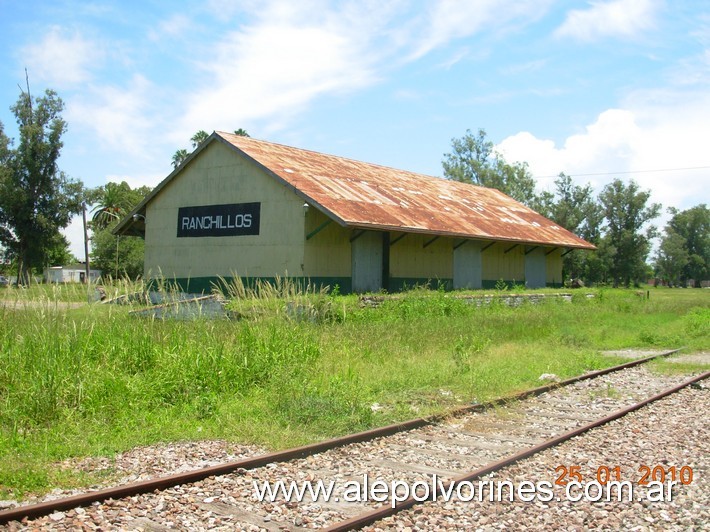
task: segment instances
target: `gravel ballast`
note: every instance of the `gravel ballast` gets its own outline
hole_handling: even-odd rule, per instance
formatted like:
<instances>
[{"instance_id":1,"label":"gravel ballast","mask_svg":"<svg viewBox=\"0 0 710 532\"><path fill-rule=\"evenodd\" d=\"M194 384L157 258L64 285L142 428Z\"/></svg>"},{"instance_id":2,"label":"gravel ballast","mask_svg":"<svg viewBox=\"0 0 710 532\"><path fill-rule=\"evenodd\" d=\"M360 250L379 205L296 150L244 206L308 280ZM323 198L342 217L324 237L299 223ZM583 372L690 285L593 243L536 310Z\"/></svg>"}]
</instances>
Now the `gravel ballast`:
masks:
<instances>
[{"instance_id":1,"label":"gravel ballast","mask_svg":"<svg viewBox=\"0 0 710 532\"><path fill-rule=\"evenodd\" d=\"M710 523L710 424L707 412L710 405L710 391L706 381L697 387L689 388L626 416L500 471L481 480L510 481L517 485L524 481L554 481L559 476L556 467L578 465L586 480L592 480L598 467L620 467L622 479L633 481L637 500L633 502L566 502L564 488L555 489L555 499L549 502L452 502L440 504L426 503L379 522L365 530L480 530L489 531L506 529L563 530L706 530ZM661 464L664 468L688 466L694 470L693 483L672 487L672 501L650 502L641 498L648 492L637 485L642 465L651 468Z\"/></svg>"},{"instance_id":2,"label":"gravel ballast","mask_svg":"<svg viewBox=\"0 0 710 532\"><path fill-rule=\"evenodd\" d=\"M10 522L9 530L270 530L321 528L381 505L371 501L363 505L308 500L300 505L282 500L258 502L254 497L253 481L336 480L339 495L346 480L360 480L365 472L371 479L400 480L411 483L428 479L433 472L444 481L579 426L688 379L688 375L662 376L640 366L548 392L540 397L380 439L339 448L318 455L218 477L149 494L95 504L22 523ZM545 502L449 502L425 503L377 524L373 529L430 530L443 528L457 530L538 528L585 529L589 528L698 529L708 522L708 490L707 475L710 436L706 412L709 402L706 380L700 384L497 473L492 480L507 480L516 485L523 481L555 481L557 466L579 466L587 481L601 467L620 467L622 479L637 482L640 466L692 467L694 476L692 484L674 487L672 502L585 503L565 501L559 490L554 493L562 499ZM224 442L200 442L136 449L109 464L124 472L128 481L260 454L259 448L233 446ZM74 462L73 467L91 469L107 465L100 461Z\"/></svg>"}]
</instances>

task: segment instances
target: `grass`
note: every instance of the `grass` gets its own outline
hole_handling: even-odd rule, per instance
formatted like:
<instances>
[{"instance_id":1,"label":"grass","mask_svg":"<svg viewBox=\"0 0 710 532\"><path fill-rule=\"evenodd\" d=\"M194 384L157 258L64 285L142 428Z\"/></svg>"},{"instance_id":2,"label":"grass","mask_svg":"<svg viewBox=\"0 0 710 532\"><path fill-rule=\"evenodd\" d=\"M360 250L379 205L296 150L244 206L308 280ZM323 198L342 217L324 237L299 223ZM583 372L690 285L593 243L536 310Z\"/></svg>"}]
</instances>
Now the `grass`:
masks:
<instances>
[{"instance_id":1,"label":"grass","mask_svg":"<svg viewBox=\"0 0 710 532\"><path fill-rule=\"evenodd\" d=\"M384 300L378 308L360 308L356 296L340 296L314 290L298 291L283 281L280 286L252 291L233 285L231 307L238 321L161 321L131 317L126 306L88 305L70 310L52 303L73 298L67 287L44 288L36 297L38 304L15 310L0 307L0 498L19 498L56 487L77 487L101 480L93 475L62 470L55 463L70 457L108 455L140 445L173 440L217 438L284 448L427 414L467 402L483 400L538 386L541 373L554 373L563 378L622 362L599 354L600 349L688 347L689 351L710 350L710 292L699 290L652 289L650 300L626 290L596 290L591 300L579 291L570 303L559 300L513 308L497 303L479 308L450 292L416 290ZM116 291L130 293L133 287L121 286Z\"/></svg>"},{"instance_id":2,"label":"grass","mask_svg":"<svg viewBox=\"0 0 710 532\"><path fill-rule=\"evenodd\" d=\"M34 283L27 287L20 287L14 286L0 287L0 302L4 301L16 303L31 303L35 305L39 303L80 303L96 301L96 291L97 287L104 291L107 297L111 298L126 294L143 291L144 284L123 280L116 280L88 286L76 283L60 284L42 284Z\"/></svg>"}]
</instances>

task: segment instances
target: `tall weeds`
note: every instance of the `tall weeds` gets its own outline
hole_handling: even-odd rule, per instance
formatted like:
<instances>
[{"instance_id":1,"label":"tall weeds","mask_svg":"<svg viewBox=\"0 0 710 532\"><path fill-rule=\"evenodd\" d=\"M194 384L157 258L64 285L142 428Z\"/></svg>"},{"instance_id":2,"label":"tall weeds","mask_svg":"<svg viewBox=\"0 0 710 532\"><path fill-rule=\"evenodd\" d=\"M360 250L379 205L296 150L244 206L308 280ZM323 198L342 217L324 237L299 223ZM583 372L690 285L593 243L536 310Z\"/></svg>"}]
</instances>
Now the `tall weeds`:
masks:
<instances>
[{"instance_id":1,"label":"tall weeds","mask_svg":"<svg viewBox=\"0 0 710 532\"><path fill-rule=\"evenodd\" d=\"M378 306L364 306L356 296L341 296L314 286L301 287L286 279L246 286L238 280L223 283L234 319L177 321L139 318L127 314L137 299L125 298L129 306L91 304L69 309L58 302L71 298L67 287L49 288L18 306L0 306L0 498L51 486L52 461L72 455L101 454L166 439L225 438L284 447L420 415L462 402L480 400L537 385L541 373L556 373L562 378L617 362L599 355L597 350L647 346L674 348L681 341L692 349L710 349L707 331L709 299L702 291L654 292L650 301L626 291L606 290L591 297L576 294L572 302L556 300L513 308L497 301L480 307L457 293L421 289L377 300ZM115 284L110 297L141 293L141 286Z\"/></svg>"}]
</instances>

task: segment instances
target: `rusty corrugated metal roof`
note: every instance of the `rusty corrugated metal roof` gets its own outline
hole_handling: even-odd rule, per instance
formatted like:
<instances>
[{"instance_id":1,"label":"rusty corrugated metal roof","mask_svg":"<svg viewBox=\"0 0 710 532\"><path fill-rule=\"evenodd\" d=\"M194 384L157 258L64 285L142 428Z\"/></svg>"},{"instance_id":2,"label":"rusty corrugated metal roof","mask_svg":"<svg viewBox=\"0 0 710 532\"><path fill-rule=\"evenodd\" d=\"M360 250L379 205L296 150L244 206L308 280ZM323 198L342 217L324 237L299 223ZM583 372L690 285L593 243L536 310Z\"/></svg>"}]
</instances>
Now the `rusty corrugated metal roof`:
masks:
<instances>
[{"instance_id":1,"label":"rusty corrugated metal roof","mask_svg":"<svg viewBox=\"0 0 710 532\"><path fill-rule=\"evenodd\" d=\"M253 139L217 131L215 135L259 164L325 213L346 227L422 233L488 240L498 240L575 248L594 249L594 246L497 190L448 180Z\"/></svg>"}]
</instances>

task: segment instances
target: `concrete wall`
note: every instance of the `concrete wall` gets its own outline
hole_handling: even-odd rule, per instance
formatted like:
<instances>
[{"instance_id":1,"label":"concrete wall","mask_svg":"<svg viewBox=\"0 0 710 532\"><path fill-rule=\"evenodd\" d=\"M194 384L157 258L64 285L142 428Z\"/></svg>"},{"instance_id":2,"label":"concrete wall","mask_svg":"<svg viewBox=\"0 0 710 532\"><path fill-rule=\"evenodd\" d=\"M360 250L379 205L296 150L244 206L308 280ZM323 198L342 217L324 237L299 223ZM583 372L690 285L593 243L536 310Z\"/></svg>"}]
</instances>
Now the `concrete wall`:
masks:
<instances>
[{"instance_id":1,"label":"concrete wall","mask_svg":"<svg viewBox=\"0 0 710 532\"><path fill-rule=\"evenodd\" d=\"M537 247L526 251L524 256L525 266L525 284L527 288L533 289L546 287L546 264L547 262L545 254L546 252L545 248Z\"/></svg>"},{"instance_id":2,"label":"concrete wall","mask_svg":"<svg viewBox=\"0 0 710 532\"><path fill-rule=\"evenodd\" d=\"M366 292L377 292L388 284L383 278L385 263L385 242L383 241L384 233L375 231L366 231L355 234L351 245L352 290L359 293Z\"/></svg>"},{"instance_id":3,"label":"concrete wall","mask_svg":"<svg viewBox=\"0 0 710 532\"><path fill-rule=\"evenodd\" d=\"M240 157L233 151L219 142L213 142L162 190L147 206L146 225L145 274L147 278L184 279L214 278L218 276L269 277L281 275L301 276L304 259L304 217L303 200L252 163ZM179 207L240 203L261 202L260 235L177 238L178 211Z\"/></svg>"},{"instance_id":4,"label":"concrete wall","mask_svg":"<svg viewBox=\"0 0 710 532\"><path fill-rule=\"evenodd\" d=\"M469 240L455 245L453 252L453 287L456 289L475 289L482 288L482 258L481 249L483 246L483 242Z\"/></svg>"}]
</instances>

